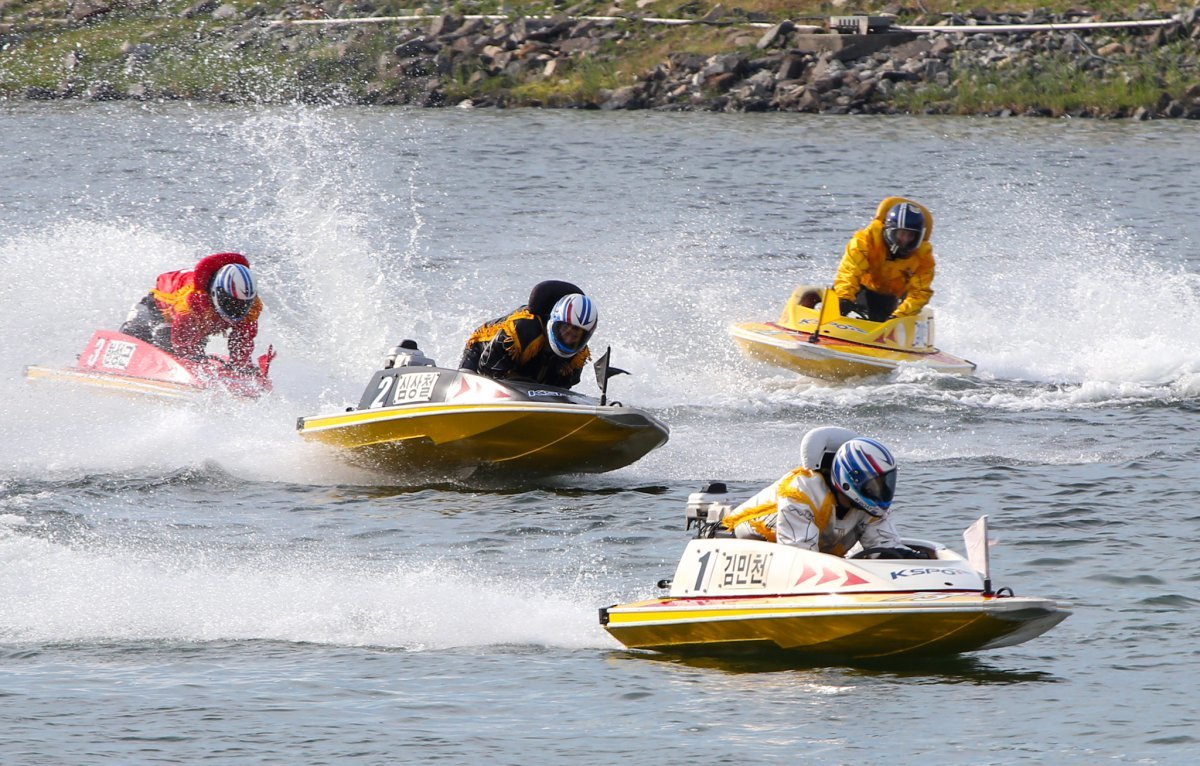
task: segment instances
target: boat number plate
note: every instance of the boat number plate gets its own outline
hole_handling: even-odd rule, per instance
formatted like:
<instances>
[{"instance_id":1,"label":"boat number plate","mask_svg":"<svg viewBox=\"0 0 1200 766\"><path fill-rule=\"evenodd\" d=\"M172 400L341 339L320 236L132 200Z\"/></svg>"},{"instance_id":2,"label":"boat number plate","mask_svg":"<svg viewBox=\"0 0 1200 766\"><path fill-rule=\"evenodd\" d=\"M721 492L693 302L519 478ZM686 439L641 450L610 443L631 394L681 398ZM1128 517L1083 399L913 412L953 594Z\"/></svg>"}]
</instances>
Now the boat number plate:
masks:
<instances>
[{"instance_id":1,"label":"boat number plate","mask_svg":"<svg viewBox=\"0 0 1200 766\"><path fill-rule=\"evenodd\" d=\"M921 321L914 324L914 338L912 347L917 348L922 348L928 345L928 321Z\"/></svg>"},{"instance_id":2,"label":"boat number plate","mask_svg":"<svg viewBox=\"0 0 1200 766\"><path fill-rule=\"evenodd\" d=\"M419 402L426 402L430 400L439 377L439 372L384 376L379 380L376 394L369 407L391 406Z\"/></svg>"},{"instance_id":3,"label":"boat number plate","mask_svg":"<svg viewBox=\"0 0 1200 766\"><path fill-rule=\"evenodd\" d=\"M772 554L755 553L739 553L732 555L724 554L722 587L765 587L767 570Z\"/></svg>"},{"instance_id":4,"label":"boat number plate","mask_svg":"<svg viewBox=\"0 0 1200 766\"><path fill-rule=\"evenodd\" d=\"M98 366L111 369L126 370L137 347L133 344L126 342L101 338L97 342L84 365L88 367L94 367Z\"/></svg>"}]
</instances>

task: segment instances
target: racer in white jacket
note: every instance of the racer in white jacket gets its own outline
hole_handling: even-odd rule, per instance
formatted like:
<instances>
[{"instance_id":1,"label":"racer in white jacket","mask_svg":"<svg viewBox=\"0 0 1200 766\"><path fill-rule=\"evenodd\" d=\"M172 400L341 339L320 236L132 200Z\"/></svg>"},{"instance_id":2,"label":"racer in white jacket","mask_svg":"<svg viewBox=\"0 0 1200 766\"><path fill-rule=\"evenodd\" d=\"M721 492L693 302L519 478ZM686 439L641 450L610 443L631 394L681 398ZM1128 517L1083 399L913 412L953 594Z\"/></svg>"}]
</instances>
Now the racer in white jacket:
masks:
<instances>
[{"instance_id":1,"label":"racer in white jacket","mask_svg":"<svg viewBox=\"0 0 1200 766\"><path fill-rule=\"evenodd\" d=\"M821 427L807 433L801 443L802 464L731 511L722 522L739 538L762 539L843 557L858 541L865 548L891 548L895 557L916 557L917 553L904 546L890 516L896 478L896 462L889 450L877 440L861 437L845 428Z\"/></svg>"}]
</instances>

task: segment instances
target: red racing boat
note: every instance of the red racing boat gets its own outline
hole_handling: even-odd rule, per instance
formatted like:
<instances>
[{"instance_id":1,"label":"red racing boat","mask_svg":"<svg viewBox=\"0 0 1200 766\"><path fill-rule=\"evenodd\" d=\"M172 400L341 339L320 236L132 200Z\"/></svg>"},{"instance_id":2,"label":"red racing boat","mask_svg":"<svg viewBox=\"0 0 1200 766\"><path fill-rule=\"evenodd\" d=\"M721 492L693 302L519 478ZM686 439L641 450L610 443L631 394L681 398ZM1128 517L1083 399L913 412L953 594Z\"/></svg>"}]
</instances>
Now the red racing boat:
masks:
<instances>
[{"instance_id":1,"label":"red racing boat","mask_svg":"<svg viewBox=\"0 0 1200 766\"><path fill-rule=\"evenodd\" d=\"M32 366L26 367L26 377L31 380L65 381L119 393L150 396L165 399L191 399L216 393L242 398L255 399L273 390L268 370L275 354L272 348L258 358L257 369L242 369L233 367L224 356L207 356L202 361L176 357L157 347L116 331L96 330L74 366L62 368Z\"/></svg>"}]
</instances>

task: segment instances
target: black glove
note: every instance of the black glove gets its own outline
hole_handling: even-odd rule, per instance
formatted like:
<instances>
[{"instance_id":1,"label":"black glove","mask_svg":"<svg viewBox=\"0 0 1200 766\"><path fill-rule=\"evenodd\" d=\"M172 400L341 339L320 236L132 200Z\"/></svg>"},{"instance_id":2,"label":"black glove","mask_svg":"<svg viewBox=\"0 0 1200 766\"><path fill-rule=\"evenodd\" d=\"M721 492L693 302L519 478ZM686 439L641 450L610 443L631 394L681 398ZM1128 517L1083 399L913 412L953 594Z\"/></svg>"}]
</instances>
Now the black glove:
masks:
<instances>
[{"instance_id":1,"label":"black glove","mask_svg":"<svg viewBox=\"0 0 1200 766\"><path fill-rule=\"evenodd\" d=\"M841 298L843 299L839 299L839 310L843 317L848 317L852 311L856 313L858 312L857 304L852 300Z\"/></svg>"},{"instance_id":2,"label":"black glove","mask_svg":"<svg viewBox=\"0 0 1200 766\"><path fill-rule=\"evenodd\" d=\"M249 364L245 365L239 365L231 362L227 362L222 365L224 373L239 376L246 376L251 377L259 375L259 370L255 367Z\"/></svg>"}]
</instances>

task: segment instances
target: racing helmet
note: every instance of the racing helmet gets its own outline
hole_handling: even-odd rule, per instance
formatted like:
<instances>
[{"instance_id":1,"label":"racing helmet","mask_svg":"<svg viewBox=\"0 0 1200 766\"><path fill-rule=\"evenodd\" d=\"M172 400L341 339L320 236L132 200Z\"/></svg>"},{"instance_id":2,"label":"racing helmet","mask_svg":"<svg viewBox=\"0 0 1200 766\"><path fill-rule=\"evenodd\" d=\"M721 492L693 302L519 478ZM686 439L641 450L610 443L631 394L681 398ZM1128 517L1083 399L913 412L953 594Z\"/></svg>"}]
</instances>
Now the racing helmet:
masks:
<instances>
[{"instance_id":1,"label":"racing helmet","mask_svg":"<svg viewBox=\"0 0 1200 766\"><path fill-rule=\"evenodd\" d=\"M880 517L888 511L893 499L896 481L896 462L890 451L881 443L871 438L857 437L846 442L836 451L831 468L831 477L833 482L855 505L873 516Z\"/></svg>"},{"instance_id":2,"label":"racing helmet","mask_svg":"<svg viewBox=\"0 0 1200 766\"><path fill-rule=\"evenodd\" d=\"M256 290L252 276L248 268L241 264L227 264L219 269L214 276L210 288L210 293L215 310L226 321L232 324L240 321L250 312L256 297Z\"/></svg>"},{"instance_id":3,"label":"racing helmet","mask_svg":"<svg viewBox=\"0 0 1200 766\"><path fill-rule=\"evenodd\" d=\"M563 358L570 358L586 346L597 324L598 313L591 299L582 294L574 293L563 297L557 301L550 313L546 328L549 346L556 355ZM572 343L564 337L568 327L577 328L581 331L576 341Z\"/></svg>"},{"instance_id":4,"label":"racing helmet","mask_svg":"<svg viewBox=\"0 0 1200 766\"><path fill-rule=\"evenodd\" d=\"M883 232L885 242L892 257L899 258L907 257L924 239L926 228L925 216L917 206L906 202L894 204L886 215ZM913 232L914 236L910 243L904 244L899 242L898 234L900 230Z\"/></svg>"}]
</instances>

